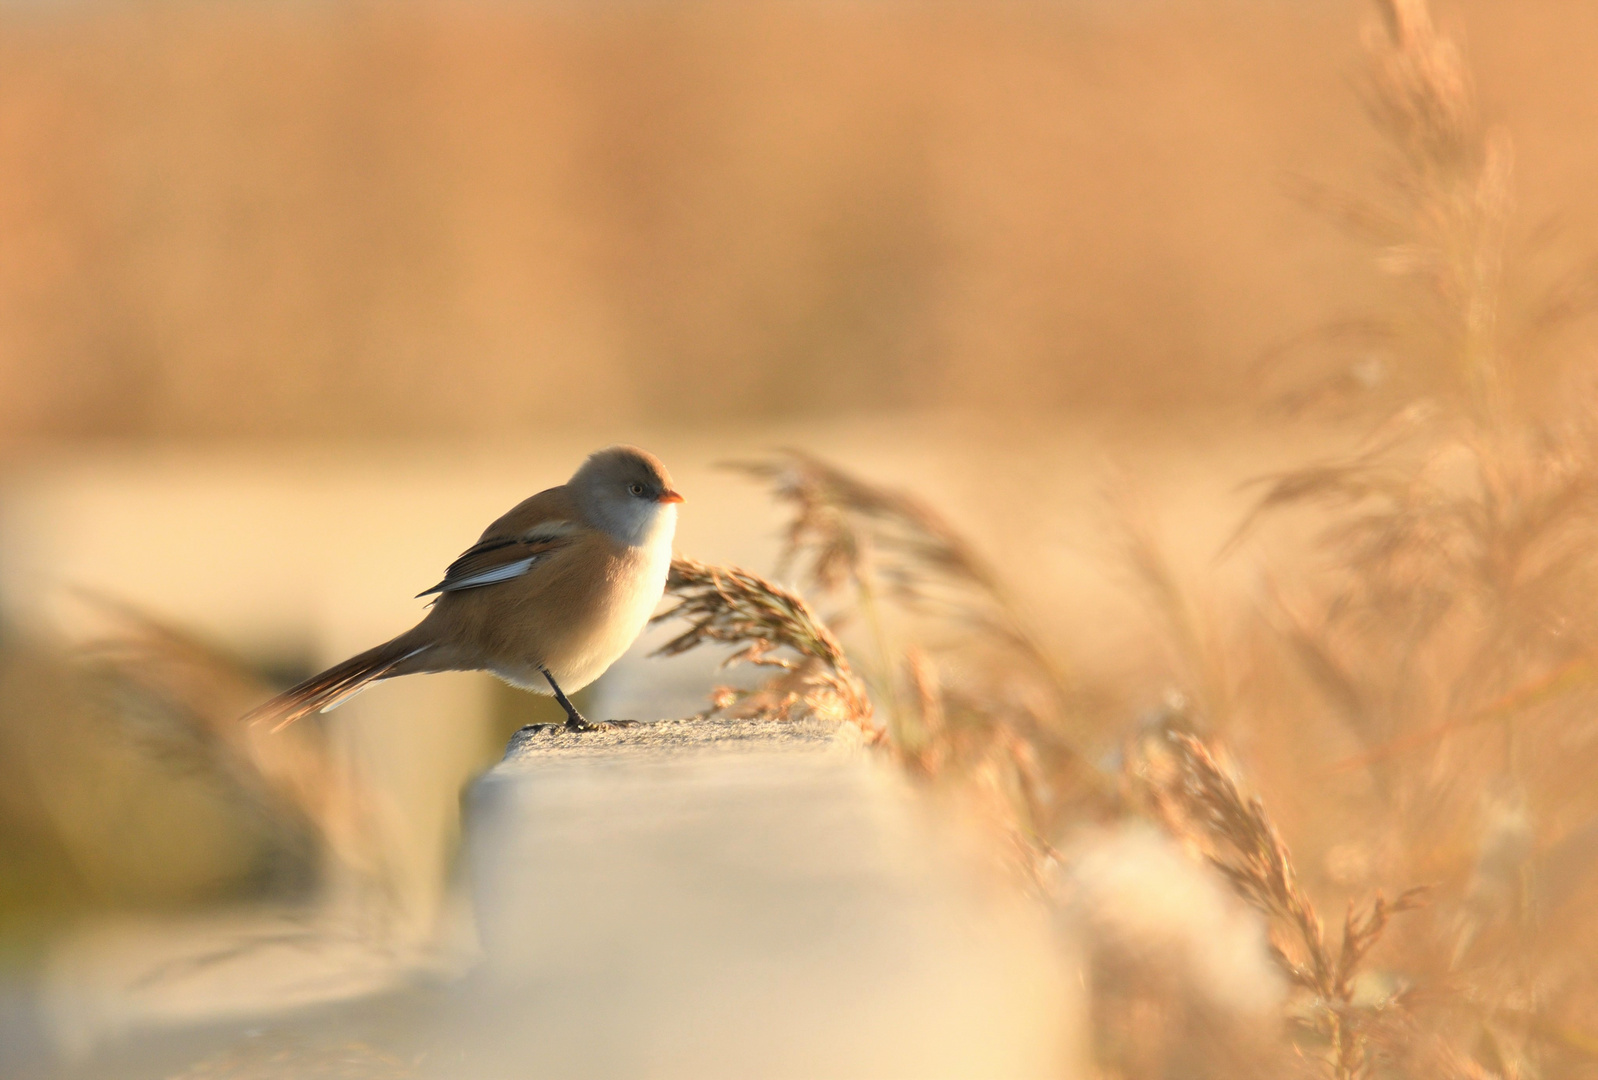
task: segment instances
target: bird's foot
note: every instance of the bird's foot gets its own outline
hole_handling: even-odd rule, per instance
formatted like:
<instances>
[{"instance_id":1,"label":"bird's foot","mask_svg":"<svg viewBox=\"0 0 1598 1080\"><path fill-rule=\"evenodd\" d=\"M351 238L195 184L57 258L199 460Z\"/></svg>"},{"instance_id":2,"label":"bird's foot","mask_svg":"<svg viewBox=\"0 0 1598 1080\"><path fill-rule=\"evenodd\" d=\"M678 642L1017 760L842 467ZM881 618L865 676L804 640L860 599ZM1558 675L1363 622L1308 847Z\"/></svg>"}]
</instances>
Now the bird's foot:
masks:
<instances>
[{"instance_id":1,"label":"bird's foot","mask_svg":"<svg viewBox=\"0 0 1598 1080\"><path fill-rule=\"evenodd\" d=\"M637 726L639 722L634 720L590 721L578 714L570 717L563 723L542 723L523 726L518 733L537 734L549 734L568 733L577 734L598 731L616 730L629 727Z\"/></svg>"},{"instance_id":2,"label":"bird's foot","mask_svg":"<svg viewBox=\"0 0 1598 1080\"><path fill-rule=\"evenodd\" d=\"M616 730L624 728L638 726L639 721L631 720L615 720L595 722L590 721L580 715L569 717L562 727L567 732L578 733L594 731Z\"/></svg>"}]
</instances>

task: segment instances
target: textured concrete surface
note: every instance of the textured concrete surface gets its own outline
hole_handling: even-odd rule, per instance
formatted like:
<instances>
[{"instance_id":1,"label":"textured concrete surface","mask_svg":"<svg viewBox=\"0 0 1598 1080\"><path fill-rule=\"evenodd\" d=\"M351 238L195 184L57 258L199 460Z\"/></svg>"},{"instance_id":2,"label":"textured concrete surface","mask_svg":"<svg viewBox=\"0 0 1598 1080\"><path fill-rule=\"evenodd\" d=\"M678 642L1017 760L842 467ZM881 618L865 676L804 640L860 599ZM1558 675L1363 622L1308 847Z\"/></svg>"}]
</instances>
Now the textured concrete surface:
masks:
<instances>
[{"instance_id":1,"label":"textured concrete surface","mask_svg":"<svg viewBox=\"0 0 1598 1080\"><path fill-rule=\"evenodd\" d=\"M605 759L613 763L635 762L645 758L667 759L707 753L832 749L843 752L861 745L858 730L851 727L838 728L814 722L779 723L753 720L674 719L605 728L573 736L557 730L524 728L511 738L502 764L488 779L492 782L547 767L550 763L575 759Z\"/></svg>"},{"instance_id":2,"label":"textured concrete surface","mask_svg":"<svg viewBox=\"0 0 1598 1080\"><path fill-rule=\"evenodd\" d=\"M469 1041L472 1075L603 1077L1042 1077L1067 1072L1070 1009L1057 952L1035 914L984 877L936 833L943 825L892 769L843 730L778 724L678 721L584 735L522 735L512 742L505 762L473 790L468 857L484 958L474 1008L453 1022L482 1033Z\"/></svg>"},{"instance_id":3,"label":"textured concrete surface","mask_svg":"<svg viewBox=\"0 0 1598 1080\"><path fill-rule=\"evenodd\" d=\"M170 949L161 978L139 978L132 963L100 989L142 1009L141 1022L101 1037L59 1070L22 1070L18 1075L86 1080L283 1080L313 1078L737 1078L1038 1078L1072 1075L1076 986L1041 914L972 860L933 807L847 729L737 722L669 721L589 734L519 733L500 763L465 797L465 841L457 892L476 932L457 942L452 963L362 952L358 942L300 940L279 925L261 948L216 948L198 931Z\"/></svg>"}]
</instances>

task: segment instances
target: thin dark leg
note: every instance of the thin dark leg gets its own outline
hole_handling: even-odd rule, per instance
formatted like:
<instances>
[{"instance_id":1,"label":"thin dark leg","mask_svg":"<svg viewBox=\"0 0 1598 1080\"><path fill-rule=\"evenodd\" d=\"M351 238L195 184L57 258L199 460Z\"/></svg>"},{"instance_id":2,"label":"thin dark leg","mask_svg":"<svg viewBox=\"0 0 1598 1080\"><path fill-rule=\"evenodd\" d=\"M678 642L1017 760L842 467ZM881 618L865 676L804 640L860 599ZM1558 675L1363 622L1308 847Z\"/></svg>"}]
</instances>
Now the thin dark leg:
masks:
<instances>
[{"instance_id":1,"label":"thin dark leg","mask_svg":"<svg viewBox=\"0 0 1598 1080\"><path fill-rule=\"evenodd\" d=\"M537 734L552 734L558 731L577 733L636 726L637 722L630 720L610 721L595 723L588 721L576 708L562 690L548 669L541 666L537 669L542 673L548 682L556 699L568 716L565 724L536 724L523 727L522 732Z\"/></svg>"},{"instance_id":2,"label":"thin dark leg","mask_svg":"<svg viewBox=\"0 0 1598 1080\"><path fill-rule=\"evenodd\" d=\"M540 667L541 672L548 682L557 701L566 713L568 718L566 724L567 729L577 731L586 731L591 730L595 727L577 710L561 689L550 671L546 668Z\"/></svg>"}]
</instances>

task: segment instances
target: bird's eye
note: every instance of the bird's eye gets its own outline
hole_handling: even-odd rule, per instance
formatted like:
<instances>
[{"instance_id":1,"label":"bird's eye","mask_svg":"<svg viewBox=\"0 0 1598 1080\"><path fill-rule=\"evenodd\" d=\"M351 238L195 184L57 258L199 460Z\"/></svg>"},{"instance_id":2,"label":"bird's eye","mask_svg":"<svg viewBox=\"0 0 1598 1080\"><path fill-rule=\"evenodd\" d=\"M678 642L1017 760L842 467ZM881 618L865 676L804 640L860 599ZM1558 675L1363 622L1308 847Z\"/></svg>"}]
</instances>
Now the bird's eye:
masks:
<instances>
[{"instance_id":1,"label":"bird's eye","mask_svg":"<svg viewBox=\"0 0 1598 1080\"><path fill-rule=\"evenodd\" d=\"M630 494L636 497L641 497L645 491L645 487L640 483L635 482L629 485L628 490Z\"/></svg>"}]
</instances>

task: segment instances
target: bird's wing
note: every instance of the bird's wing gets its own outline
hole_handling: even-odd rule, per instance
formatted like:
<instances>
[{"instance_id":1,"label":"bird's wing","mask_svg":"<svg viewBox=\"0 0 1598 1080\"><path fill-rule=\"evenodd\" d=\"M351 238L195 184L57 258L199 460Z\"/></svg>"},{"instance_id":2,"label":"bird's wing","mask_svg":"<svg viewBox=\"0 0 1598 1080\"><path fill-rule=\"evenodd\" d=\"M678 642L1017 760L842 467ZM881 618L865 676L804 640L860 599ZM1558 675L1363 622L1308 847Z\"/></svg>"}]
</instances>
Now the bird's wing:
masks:
<instances>
[{"instance_id":1,"label":"bird's wing","mask_svg":"<svg viewBox=\"0 0 1598 1080\"><path fill-rule=\"evenodd\" d=\"M475 544L449 565L442 581L417 597L482 587L513 579L526 574L551 554L573 544L588 528L575 520L563 489L551 489L527 500L495 522Z\"/></svg>"}]
</instances>

